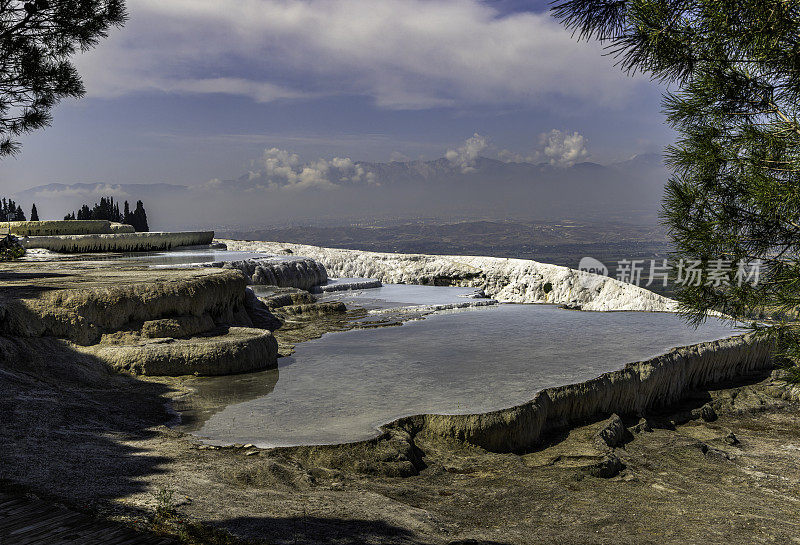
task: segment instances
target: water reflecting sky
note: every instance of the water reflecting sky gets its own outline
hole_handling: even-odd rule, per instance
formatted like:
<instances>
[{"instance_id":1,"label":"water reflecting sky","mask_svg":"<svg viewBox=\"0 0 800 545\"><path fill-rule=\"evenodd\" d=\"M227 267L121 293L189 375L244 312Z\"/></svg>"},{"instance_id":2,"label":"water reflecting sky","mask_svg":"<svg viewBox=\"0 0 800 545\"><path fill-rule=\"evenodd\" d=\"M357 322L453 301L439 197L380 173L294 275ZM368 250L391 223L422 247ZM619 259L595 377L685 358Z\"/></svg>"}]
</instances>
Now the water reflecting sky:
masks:
<instances>
[{"instance_id":1,"label":"water reflecting sky","mask_svg":"<svg viewBox=\"0 0 800 545\"><path fill-rule=\"evenodd\" d=\"M229 391L230 405L207 419L196 433L216 443L252 443L262 446L335 443L359 440L375 436L377 426L402 416L420 413L467 413L503 408L529 400L540 389L590 379L602 373L622 368L624 364L660 354L673 347L730 336L735 330L714 319L696 330L685 325L676 315L661 313L617 312L606 313L566 311L550 305L503 305L443 313L395 327L333 333L299 345L293 357L281 359L277 378L261 395L256 388L245 388L237 401L236 391ZM425 287L408 286L409 298L398 294L403 286L388 289L393 299L416 301ZM202 379L224 390L227 378ZM364 290L361 297L374 297L373 290ZM444 298L444 293L431 293L434 299ZM196 418L193 428L201 426Z\"/></svg>"}]
</instances>

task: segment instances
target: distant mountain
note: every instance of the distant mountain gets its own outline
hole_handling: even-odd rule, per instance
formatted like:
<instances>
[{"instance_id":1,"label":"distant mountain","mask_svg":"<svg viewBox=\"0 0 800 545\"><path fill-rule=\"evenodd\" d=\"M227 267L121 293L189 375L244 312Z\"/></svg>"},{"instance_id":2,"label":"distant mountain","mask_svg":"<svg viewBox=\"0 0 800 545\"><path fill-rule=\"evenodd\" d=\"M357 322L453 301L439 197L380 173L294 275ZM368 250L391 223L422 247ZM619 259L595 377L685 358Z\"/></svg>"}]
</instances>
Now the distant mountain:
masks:
<instances>
[{"instance_id":1,"label":"distant mountain","mask_svg":"<svg viewBox=\"0 0 800 545\"><path fill-rule=\"evenodd\" d=\"M28 201L45 198L73 197L90 198L105 196L112 196L119 200L144 198L168 194L184 194L189 190L187 186L163 183L141 184L82 183L67 184L59 183L52 183L46 185L38 186L16 193L18 198Z\"/></svg>"},{"instance_id":2,"label":"distant mountain","mask_svg":"<svg viewBox=\"0 0 800 545\"><path fill-rule=\"evenodd\" d=\"M428 161L388 162L355 162L348 169L331 166L327 172L327 178L331 183L344 186L351 185L367 185L390 186L398 184L441 183L483 183L488 182L513 184L518 183L535 184L554 180L562 182L586 175L612 177L622 174L628 177L654 170L663 170L662 156L656 154L644 154L635 156L628 160L606 166L590 162L582 162L566 168L556 167L547 163L507 162L485 157L479 157L465 167L443 158ZM164 183L142 184L97 183L53 183L35 187L16 193L17 197L26 200L55 197L60 195L89 197L111 195L117 198L144 198L152 196L185 194L197 187ZM254 172L236 178L219 182L215 187L244 190L273 185L288 185L287 181L264 172ZM587 179L582 182L594 184L599 180ZM359 176L352 175L356 169L363 169Z\"/></svg>"},{"instance_id":3,"label":"distant mountain","mask_svg":"<svg viewBox=\"0 0 800 545\"><path fill-rule=\"evenodd\" d=\"M614 163L610 166L621 170L658 169L663 169L665 168L663 155L659 153L647 153L645 154L638 154L625 161Z\"/></svg>"},{"instance_id":4,"label":"distant mountain","mask_svg":"<svg viewBox=\"0 0 800 545\"><path fill-rule=\"evenodd\" d=\"M355 162L344 160L310 163L306 165L279 164L229 180L216 180L193 186L168 184L56 183L35 187L12 196L26 208L34 201L43 217L56 219L86 203L90 204L102 196L112 196L121 201L143 199L148 211L163 227L215 225L250 225L324 218L356 219L367 214L374 216L413 217L552 219L569 218L598 220L655 217L667 175L660 154L644 154L608 166L585 161L564 169L546 163L506 162L484 156L457 163L444 158L429 161Z\"/></svg>"}]
</instances>

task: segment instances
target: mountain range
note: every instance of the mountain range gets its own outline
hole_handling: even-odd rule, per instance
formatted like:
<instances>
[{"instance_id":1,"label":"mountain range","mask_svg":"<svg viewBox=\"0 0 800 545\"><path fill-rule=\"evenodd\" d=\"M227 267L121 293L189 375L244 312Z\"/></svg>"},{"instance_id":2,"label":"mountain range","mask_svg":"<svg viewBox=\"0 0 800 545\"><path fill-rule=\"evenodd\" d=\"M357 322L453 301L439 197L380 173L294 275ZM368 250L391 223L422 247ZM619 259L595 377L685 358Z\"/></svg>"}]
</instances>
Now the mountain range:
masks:
<instances>
[{"instance_id":1,"label":"mountain range","mask_svg":"<svg viewBox=\"0 0 800 545\"><path fill-rule=\"evenodd\" d=\"M35 201L42 216L57 219L84 203L91 203L108 194L119 200L143 200L156 228L197 227L219 225L278 225L288 222L324 222L347 221L369 217L437 217L479 219L515 219L538 220L568 218L600 220L607 218L652 221L658 209L666 173L660 155L645 154L611 165L583 162L564 168L544 163L506 162L484 156L457 162L444 158L427 161L357 162L337 159L305 164L276 160L234 179L212 181L196 185L181 185L165 183L137 184L107 182L81 183L50 183L18 192L13 197L28 208Z\"/></svg>"}]
</instances>

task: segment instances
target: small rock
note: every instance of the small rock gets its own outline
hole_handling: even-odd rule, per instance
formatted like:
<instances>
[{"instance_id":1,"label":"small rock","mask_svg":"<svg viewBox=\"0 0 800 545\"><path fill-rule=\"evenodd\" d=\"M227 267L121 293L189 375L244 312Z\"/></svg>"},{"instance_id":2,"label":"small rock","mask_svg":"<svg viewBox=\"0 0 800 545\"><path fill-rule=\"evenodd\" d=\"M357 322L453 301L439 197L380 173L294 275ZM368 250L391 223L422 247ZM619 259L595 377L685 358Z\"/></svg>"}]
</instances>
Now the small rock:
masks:
<instances>
[{"instance_id":1,"label":"small rock","mask_svg":"<svg viewBox=\"0 0 800 545\"><path fill-rule=\"evenodd\" d=\"M625 467L625 466L618 457L613 454L608 454L598 463L582 468L579 473L582 474L587 474L593 477L600 478L611 478L617 476Z\"/></svg>"},{"instance_id":2,"label":"small rock","mask_svg":"<svg viewBox=\"0 0 800 545\"><path fill-rule=\"evenodd\" d=\"M243 447L243 448L248 449L256 448L257 447L253 444L245 444Z\"/></svg>"},{"instance_id":3,"label":"small rock","mask_svg":"<svg viewBox=\"0 0 800 545\"><path fill-rule=\"evenodd\" d=\"M728 433L724 438L724 441L728 444L733 446L734 445L738 445L740 442L734 433L730 432L732 433Z\"/></svg>"},{"instance_id":4,"label":"small rock","mask_svg":"<svg viewBox=\"0 0 800 545\"><path fill-rule=\"evenodd\" d=\"M698 442L696 446L698 447L705 456L722 460L730 461L735 457L722 450L713 447L707 444L702 442Z\"/></svg>"},{"instance_id":5,"label":"small rock","mask_svg":"<svg viewBox=\"0 0 800 545\"><path fill-rule=\"evenodd\" d=\"M244 445L242 444L237 444L239 443L231 445L233 446L231 447L235 449L240 449L244 448Z\"/></svg>"},{"instance_id":6,"label":"small rock","mask_svg":"<svg viewBox=\"0 0 800 545\"><path fill-rule=\"evenodd\" d=\"M653 430L651 425L649 421L645 418L640 418L639 422L632 428L633 433L638 434L644 432L652 432Z\"/></svg>"},{"instance_id":7,"label":"small rock","mask_svg":"<svg viewBox=\"0 0 800 545\"><path fill-rule=\"evenodd\" d=\"M770 378L774 380L781 380L785 379L786 375L786 370L781 368L777 368L772 371L770 375Z\"/></svg>"},{"instance_id":8,"label":"small rock","mask_svg":"<svg viewBox=\"0 0 800 545\"><path fill-rule=\"evenodd\" d=\"M272 313L267 305L257 297L251 288L246 288L244 304L245 309L254 327L273 331L280 328L284 323Z\"/></svg>"},{"instance_id":9,"label":"small rock","mask_svg":"<svg viewBox=\"0 0 800 545\"><path fill-rule=\"evenodd\" d=\"M245 451L245 456L251 456L258 455L260 451L254 450L246 452Z\"/></svg>"},{"instance_id":10,"label":"small rock","mask_svg":"<svg viewBox=\"0 0 800 545\"><path fill-rule=\"evenodd\" d=\"M713 407L709 404L704 404L700 411L700 415L703 420L707 422L712 422L717 420L718 416L716 412Z\"/></svg>"},{"instance_id":11,"label":"small rock","mask_svg":"<svg viewBox=\"0 0 800 545\"><path fill-rule=\"evenodd\" d=\"M608 420L604 422L602 427L595 436L595 444L601 448L614 448L623 444L629 437L628 432L621 418L614 413Z\"/></svg>"}]
</instances>

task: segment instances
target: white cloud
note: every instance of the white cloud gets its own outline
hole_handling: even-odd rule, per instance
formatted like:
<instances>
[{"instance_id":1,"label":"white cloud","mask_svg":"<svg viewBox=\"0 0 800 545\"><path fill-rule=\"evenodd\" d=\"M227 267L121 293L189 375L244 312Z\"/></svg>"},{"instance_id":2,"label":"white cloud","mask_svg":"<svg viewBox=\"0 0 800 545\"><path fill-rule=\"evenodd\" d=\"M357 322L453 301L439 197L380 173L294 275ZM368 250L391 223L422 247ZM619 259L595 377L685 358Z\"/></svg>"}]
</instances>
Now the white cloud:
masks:
<instances>
[{"instance_id":1,"label":"white cloud","mask_svg":"<svg viewBox=\"0 0 800 545\"><path fill-rule=\"evenodd\" d=\"M577 132L571 134L563 133L557 129L553 129L548 133L541 134L539 140L541 149L539 153L548 160L551 165L563 167L568 167L573 165L588 158L590 154L586 148L587 143L585 137Z\"/></svg>"},{"instance_id":2,"label":"white cloud","mask_svg":"<svg viewBox=\"0 0 800 545\"><path fill-rule=\"evenodd\" d=\"M502 161L511 163L534 162L536 161L536 157L533 155L525 156L522 154L503 149L504 150L499 150L497 154L499 159Z\"/></svg>"},{"instance_id":3,"label":"white cloud","mask_svg":"<svg viewBox=\"0 0 800 545\"><path fill-rule=\"evenodd\" d=\"M488 148L489 143L487 138L476 133L466 140L463 145L456 149L447 151L445 157L452 163L460 167L462 172L466 173L474 170L474 164L480 153Z\"/></svg>"},{"instance_id":4,"label":"white cloud","mask_svg":"<svg viewBox=\"0 0 800 545\"><path fill-rule=\"evenodd\" d=\"M371 96L379 106L390 108L421 108L475 104L534 104L545 107L547 101L569 99L622 106L637 84L619 72L596 44L579 43L548 14L516 13L504 15L478 0L205 0L128 0L131 21L92 51L77 60L91 96L111 97L151 90L178 93L220 93L247 96L259 101L347 94Z\"/></svg>"},{"instance_id":5,"label":"white cloud","mask_svg":"<svg viewBox=\"0 0 800 545\"><path fill-rule=\"evenodd\" d=\"M327 177L331 165L326 161L321 159L307 164L302 164L298 155L276 148L271 148L264 151L261 162L261 170L249 173L250 180L260 180L266 182L268 188L301 189L333 189L336 185Z\"/></svg>"},{"instance_id":6,"label":"white cloud","mask_svg":"<svg viewBox=\"0 0 800 545\"><path fill-rule=\"evenodd\" d=\"M273 147L265 150L257 165L257 169L248 173L248 180L252 182L255 189L270 189L293 190L318 189L330 190L338 188L341 183L355 182L376 183L375 173L367 171L362 165L356 163L349 157L335 157L329 160L321 158L306 163L302 162L299 156L286 150ZM218 180L211 180L204 185L213 188L219 185Z\"/></svg>"},{"instance_id":7,"label":"white cloud","mask_svg":"<svg viewBox=\"0 0 800 545\"><path fill-rule=\"evenodd\" d=\"M499 159L506 162L518 163L525 162L533 163L545 161L554 166L563 167L569 167L588 158L590 154L587 149L587 141L585 137L576 131L571 134L562 132L557 129L553 129L549 132L540 134L538 141L539 147L531 155L525 155L507 150L500 150L497 154Z\"/></svg>"}]
</instances>

